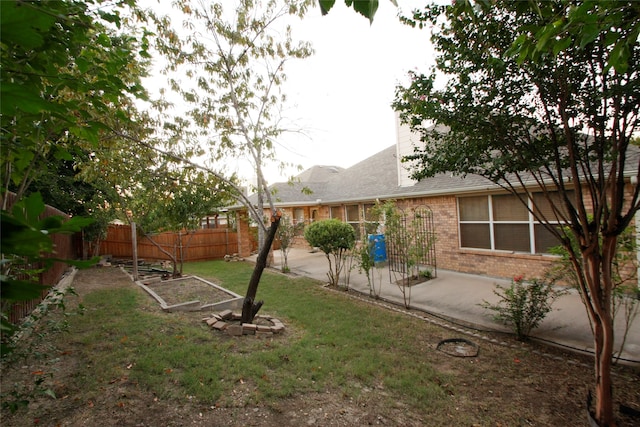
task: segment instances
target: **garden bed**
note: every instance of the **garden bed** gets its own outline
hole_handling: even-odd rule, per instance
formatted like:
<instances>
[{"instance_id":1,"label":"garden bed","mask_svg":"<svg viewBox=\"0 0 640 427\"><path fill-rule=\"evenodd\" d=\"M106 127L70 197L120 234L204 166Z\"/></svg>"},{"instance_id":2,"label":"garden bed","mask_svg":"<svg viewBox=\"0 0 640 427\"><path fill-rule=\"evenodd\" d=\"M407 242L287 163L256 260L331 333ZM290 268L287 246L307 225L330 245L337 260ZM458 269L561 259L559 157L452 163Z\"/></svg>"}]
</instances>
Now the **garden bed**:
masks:
<instances>
[{"instance_id":1,"label":"garden bed","mask_svg":"<svg viewBox=\"0 0 640 427\"><path fill-rule=\"evenodd\" d=\"M194 311L211 310L215 311L230 310L241 308L243 298L239 295L206 280L196 276L189 276L180 278L167 280L158 280L136 283L160 303L162 309L166 311Z\"/></svg>"}]
</instances>

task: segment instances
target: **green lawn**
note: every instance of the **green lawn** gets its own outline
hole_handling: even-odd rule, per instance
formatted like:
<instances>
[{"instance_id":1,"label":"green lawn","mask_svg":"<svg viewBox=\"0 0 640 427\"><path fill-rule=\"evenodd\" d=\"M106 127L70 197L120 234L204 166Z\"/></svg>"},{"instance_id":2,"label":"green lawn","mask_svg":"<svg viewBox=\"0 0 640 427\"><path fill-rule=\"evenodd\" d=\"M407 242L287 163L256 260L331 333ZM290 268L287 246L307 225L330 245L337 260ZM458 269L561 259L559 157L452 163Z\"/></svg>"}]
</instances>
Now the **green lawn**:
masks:
<instances>
[{"instance_id":1,"label":"green lawn","mask_svg":"<svg viewBox=\"0 0 640 427\"><path fill-rule=\"evenodd\" d=\"M271 404L281 398L308 392L329 390L354 398L365 389L382 388L395 397L400 397L413 405L423 405L427 402L435 407L446 401L447 392L438 385L448 382L445 374L440 374L424 359L425 345L419 335L424 334L425 322L351 299L341 292L333 292L321 287L317 281L304 278L294 278L271 272L264 272L257 297L266 301L260 313L278 317L287 327L283 334L261 339L254 336L232 337L211 329L199 319L206 314L163 313L156 309L156 303L138 288L99 289L83 296L83 305L88 308L84 316L72 316L68 319L74 340L81 344L92 375L82 378L87 394L100 393L99 384L125 377L163 398L176 398L190 396L203 402L215 402L220 405L239 402L233 393L238 384L250 385L242 396L245 404ZM187 264L184 273L199 275L242 295L245 291L252 271L252 263L203 262Z\"/></svg>"},{"instance_id":2,"label":"green lawn","mask_svg":"<svg viewBox=\"0 0 640 427\"><path fill-rule=\"evenodd\" d=\"M86 272L93 285L79 290L84 315L73 315L73 309L64 317L43 320L33 336L34 348L26 348L30 360L4 365L4 372L25 373L3 382L2 398L5 409L19 403L20 396L31 398L50 389L58 399L30 409L15 414L15 419L39 418L55 409L59 420L88 404L95 411L102 401L108 411L144 406L150 414L139 416L144 421L155 412L148 399L178 408L182 402L198 405L207 414L215 408L272 408L276 415L291 405L305 408L307 396L331 396L333 406L352 405L390 417L407 415L411 425L421 425L425 419L433 426L470 425L583 425L584 398L593 380L588 360L531 344L524 346L506 337L498 337L515 345L505 346L435 325L422 319L323 287L321 283L307 278L287 276L269 270L263 274L257 297L265 301L260 313L276 317L286 325L284 333L264 338L253 336L233 337L210 328L202 320L208 313L164 313L155 300L121 275L118 284L109 283L112 272L103 269ZM184 274L195 274L243 295L252 272L252 263L216 261L186 264ZM480 346L479 356L471 358L452 357L435 349L439 340L456 337L470 338ZM635 405L638 400L638 371L620 369L614 390L621 402ZM67 334L52 327L63 319L68 323ZM70 310L79 297L69 296Z\"/></svg>"},{"instance_id":3,"label":"green lawn","mask_svg":"<svg viewBox=\"0 0 640 427\"><path fill-rule=\"evenodd\" d=\"M277 398L310 390L341 389L343 393L350 394L354 392L353 384L371 388L382 386L395 395L401 395L415 403L429 401L435 405L447 395L438 384L448 382L424 360L424 345L418 345L424 324L418 320L383 310L370 304L356 302L339 292L331 292L321 287L317 281L304 278L294 278L269 272L263 275L257 297L265 301L262 311L280 319L287 325L286 338L277 337L266 342L250 338L244 342L232 341L236 351L227 355L226 363L214 372L214 378L221 377L228 381L237 381L244 376L256 382L259 395L269 398ZM229 289L243 295L252 271L246 263L193 263L186 266L187 273L215 279Z\"/></svg>"}]
</instances>

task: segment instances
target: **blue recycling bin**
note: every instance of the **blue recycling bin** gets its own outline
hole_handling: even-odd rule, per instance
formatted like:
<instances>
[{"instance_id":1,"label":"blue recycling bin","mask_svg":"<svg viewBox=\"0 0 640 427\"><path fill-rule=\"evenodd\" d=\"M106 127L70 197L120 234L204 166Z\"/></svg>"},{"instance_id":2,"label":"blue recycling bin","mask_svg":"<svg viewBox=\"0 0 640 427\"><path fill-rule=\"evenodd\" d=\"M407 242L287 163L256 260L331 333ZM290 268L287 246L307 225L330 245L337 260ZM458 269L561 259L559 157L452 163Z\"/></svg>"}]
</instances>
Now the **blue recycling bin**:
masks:
<instances>
[{"instance_id":1,"label":"blue recycling bin","mask_svg":"<svg viewBox=\"0 0 640 427\"><path fill-rule=\"evenodd\" d=\"M375 263L381 262L385 262L387 259L385 238L384 234L370 234L368 236L371 255Z\"/></svg>"}]
</instances>

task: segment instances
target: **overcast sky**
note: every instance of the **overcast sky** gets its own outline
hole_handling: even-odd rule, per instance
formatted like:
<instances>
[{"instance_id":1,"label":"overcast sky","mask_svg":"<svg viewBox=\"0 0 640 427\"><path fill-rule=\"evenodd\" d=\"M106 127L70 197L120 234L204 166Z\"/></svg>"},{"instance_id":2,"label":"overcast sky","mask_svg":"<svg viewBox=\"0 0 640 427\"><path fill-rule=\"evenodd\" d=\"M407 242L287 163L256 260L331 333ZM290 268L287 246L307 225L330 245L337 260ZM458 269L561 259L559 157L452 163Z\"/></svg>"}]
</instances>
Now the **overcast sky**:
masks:
<instances>
[{"instance_id":1,"label":"overcast sky","mask_svg":"<svg viewBox=\"0 0 640 427\"><path fill-rule=\"evenodd\" d=\"M285 89L289 98L287 116L306 131L307 137L297 134L284 137L282 146L276 148L283 159L300 165L305 169L315 165L332 165L349 167L395 143L395 117L390 105L393 100L396 84L407 81L407 71L413 69L424 71L434 62L429 40L429 31L416 29L401 24L397 18L398 10L389 0L382 0L372 25L368 20L345 6L344 0L338 0L328 16L321 16L318 8L311 10L299 26L293 27L293 37L298 40L309 40L316 51L312 57L289 63L285 71L288 77ZM417 7L423 7L427 2L423 0L398 0L399 9L407 13ZM298 173L294 168L281 175L271 168L267 178L270 182L283 181L290 175Z\"/></svg>"},{"instance_id":2,"label":"overcast sky","mask_svg":"<svg viewBox=\"0 0 640 427\"><path fill-rule=\"evenodd\" d=\"M283 135L277 142L276 151L279 159L307 169L315 165L332 165L347 168L395 143L396 135L395 115L391 107L396 85L408 82L407 71L416 69L426 72L434 61L429 41L429 31L412 28L401 23L397 16L400 10L408 14L412 9L425 7L429 0L397 0L398 9L388 0L381 0L373 23L347 6L344 0L337 0L329 15L322 16L318 7L311 9L303 19L292 24L293 41L309 41L316 53L307 59L289 61L284 68L288 79L283 88L288 98L283 114L287 123L305 132ZM301 172L293 167L283 171L273 166L264 169L268 183L282 182ZM250 182L255 180L255 173L248 163L229 159L226 163L227 172L236 172ZM168 0L140 0L142 4L164 13L176 15ZM165 79L154 75L149 81L153 87L157 86L156 79Z\"/></svg>"}]
</instances>

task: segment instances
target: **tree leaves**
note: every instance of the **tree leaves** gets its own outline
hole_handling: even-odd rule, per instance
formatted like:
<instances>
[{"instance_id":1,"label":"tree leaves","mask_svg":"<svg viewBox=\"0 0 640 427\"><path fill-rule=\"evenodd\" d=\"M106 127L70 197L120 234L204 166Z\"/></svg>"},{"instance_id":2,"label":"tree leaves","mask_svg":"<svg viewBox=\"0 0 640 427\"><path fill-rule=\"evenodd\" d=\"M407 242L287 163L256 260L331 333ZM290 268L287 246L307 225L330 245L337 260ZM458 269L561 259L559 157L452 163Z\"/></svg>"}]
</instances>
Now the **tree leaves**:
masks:
<instances>
[{"instance_id":1,"label":"tree leaves","mask_svg":"<svg viewBox=\"0 0 640 427\"><path fill-rule=\"evenodd\" d=\"M581 2L569 1L532 2L487 1L462 1L445 8L430 8L426 12L414 14L413 22L433 26L432 41L438 53L437 68L426 75L412 74L412 81L407 87L398 87L394 107L404 122L420 135L423 143L414 154L404 159L414 161L414 177L418 179L444 173L481 175L534 207L530 212L568 251L595 335L597 410L598 424L607 425L613 422L609 361L613 354L613 266L617 239L632 222L640 206L638 188L629 191L629 179L638 178L639 152L629 144L639 125L640 107L638 88L640 46L637 42L640 28L640 3L624 1ZM539 214L542 199L546 199L556 215L568 224L565 229ZM437 88L432 84L441 74L448 78L447 84ZM581 243L575 250L569 243L572 239ZM557 201L551 199L556 190L560 196Z\"/></svg>"},{"instance_id":2,"label":"tree leaves","mask_svg":"<svg viewBox=\"0 0 640 427\"><path fill-rule=\"evenodd\" d=\"M369 0L365 1L351 0L345 0L346 5L354 8L354 10L369 19L370 23L372 23L376 12L378 8L378 0Z\"/></svg>"},{"instance_id":3,"label":"tree leaves","mask_svg":"<svg viewBox=\"0 0 640 427\"><path fill-rule=\"evenodd\" d=\"M344 0L347 7L352 7L357 12L368 19L372 24L379 5L379 0ZM335 0L318 0L318 2L322 15L328 14L335 4ZM398 6L396 0L389 0L394 6Z\"/></svg>"},{"instance_id":4,"label":"tree leaves","mask_svg":"<svg viewBox=\"0 0 640 427\"><path fill-rule=\"evenodd\" d=\"M603 41L602 46L608 47L605 69L614 68L619 74L627 71L630 54L636 44L640 35L640 5L633 1L569 2L548 2L541 5L532 0L520 3L518 10L522 12L533 12L539 16L544 24L534 23L527 27L527 32L523 32L514 42L508 54L517 56L519 64L529 59L533 60L549 52L555 56L572 46L584 49L597 42L600 37Z\"/></svg>"},{"instance_id":5,"label":"tree leaves","mask_svg":"<svg viewBox=\"0 0 640 427\"><path fill-rule=\"evenodd\" d=\"M45 206L40 193L34 193L14 204L11 212L1 211L2 227L2 254L29 257L39 259L44 254L52 252L53 248L49 235L57 233L75 233L93 222L91 218L74 217L67 220L60 216L50 216L40 219L41 214L45 211Z\"/></svg>"},{"instance_id":6,"label":"tree leaves","mask_svg":"<svg viewBox=\"0 0 640 427\"><path fill-rule=\"evenodd\" d=\"M163 111L164 127L162 137L171 152L202 153L208 165L222 176L231 174L227 166L240 160L251 166L257 179L258 205L254 206L239 194L238 199L246 205L256 223L261 224L260 237L265 230L262 219L264 204L274 207L262 171L264 165L277 160L274 147L278 138L286 129L282 115L286 99L281 87L286 78L285 65L289 60L308 57L312 51L309 43L293 41L289 25L289 19L302 16L310 2L306 0L284 3L275 1L257 2L242 0L232 8L225 2L206 2L184 1L176 5L171 18L148 11L154 24L158 51L165 56L168 65L164 70L168 77L168 88L183 100L184 111L169 116L167 109ZM188 31L177 31L171 26L183 21Z\"/></svg>"},{"instance_id":7,"label":"tree leaves","mask_svg":"<svg viewBox=\"0 0 640 427\"><path fill-rule=\"evenodd\" d=\"M318 3L320 7L322 15L324 15L328 14L331 9L334 5L335 4L335 0L318 0Z\"/></svg>"},{"instance_id":8,"label":"tree leaves","mask_svg":"<svg viewBox=\"0 0 640 427\"><path fill-rule=\"evenodd\" d=\"M42 46L45 40L43 35L49 30L56 20L55 15L44 13L33 13L35 8L39 7L36 3L20 3L12 1L2 1L0 4L0 36L3 43L19 43L27 49L33 49Z\"/></svg>"},{"instance_id":9,"label":"tree leaves","mask_svg":"<svg viewBox=\"0 0 640 427\"><path fill-rule=\"evenodd\" d=\"M2 210L2 288L3 310L7 307L4 300L29 299L42 290L35 275L59 261L86 267L88 263L54 258L55 249L50 235L57 233L75 233L94 221L77 215L68 220L60 216L39 217L45 206L41 194L31 188L44 183L37 178L49 174L48 190L57 186L62 179L55 174L62 163L75 161L71 168L86 159L88 149L106 146L114 130L140 123L133 120L131 97L144 97L140 79L142 67L136 55L137 50L145 51L147 33L143 33L141 43L136 39L137 33L134 29L126 34L116 34L113 27L119 28L121 8L134 3L130 0L114 3L103 0L46 1L41 2L8 0L0 2L1 67L0 72L1 124L0 169L3 197L6 190L15 191L17 201L10 212ZM3 311L2 316L2 330L12 330Z\"/></svg>"},{"instance_id":10,"label":"tree leaves","mask_svg":"<svg viewBox=\"0 0 640 427\"><path fill-rule=\"evenodd\" d=\"M104 13L93 14L84 1L62 2L33 2L3 1L0 19L3 48L1 52L2 61L0 95L2 99L2 172L3 188L7 188L7 182L26 184L43 169L51 146L59 146L58 153L71 138L76 142L94 146L104 137L106 117L117 115L122 123L129 120L131 110L125 98L145 95L139 82L140 68L136 68L137 40L131 35L117 35L100 21L99 16L106 18L108 23L117 23L121 3Z\"/></svg>"}]
</instances>

